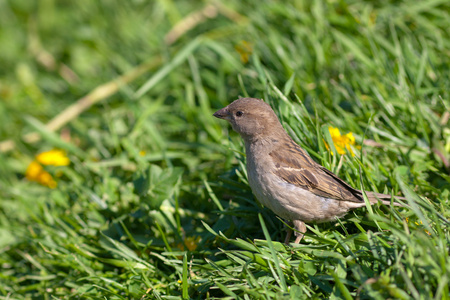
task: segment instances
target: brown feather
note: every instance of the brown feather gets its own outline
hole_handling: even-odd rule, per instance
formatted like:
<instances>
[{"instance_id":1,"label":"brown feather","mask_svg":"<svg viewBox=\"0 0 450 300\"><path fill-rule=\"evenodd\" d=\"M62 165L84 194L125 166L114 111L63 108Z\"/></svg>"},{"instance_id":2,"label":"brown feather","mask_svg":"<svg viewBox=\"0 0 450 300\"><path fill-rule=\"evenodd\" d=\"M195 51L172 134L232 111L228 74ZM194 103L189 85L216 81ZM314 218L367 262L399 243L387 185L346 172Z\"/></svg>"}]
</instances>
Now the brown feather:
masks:
<instances>
[{"instance_id":1,"label":"brown feather","mask_svg":"<svg viewBox=\"0 0 450 300\"><path fill-rule=\"evenodd\" d=\"M345 201L360 202L364 201L360 191L353 188L333 173L315 162L306 152L291 140L289 143L282 143L282 145L288 144L290 147L278 147L268 154L272 157L275 166L274 173L287 182L308 190L319 196Z\"/></svg>"}]
</instances>

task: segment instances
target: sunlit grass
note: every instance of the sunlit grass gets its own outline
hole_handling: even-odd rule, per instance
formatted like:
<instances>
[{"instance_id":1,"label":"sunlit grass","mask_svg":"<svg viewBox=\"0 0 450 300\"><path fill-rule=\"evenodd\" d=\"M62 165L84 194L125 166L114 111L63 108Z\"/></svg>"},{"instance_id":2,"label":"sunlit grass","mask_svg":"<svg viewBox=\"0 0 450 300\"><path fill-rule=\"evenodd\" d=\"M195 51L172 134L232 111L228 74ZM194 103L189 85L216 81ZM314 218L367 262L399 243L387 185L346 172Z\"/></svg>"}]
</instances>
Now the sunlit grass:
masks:
<instances>
[{"instance_id":1,"label":"sunlit grass","mask_svg":"<svg viewBox=\"0 0 450 300\"><path fill-rule=\"evenodd\" d=\"M69 3L23 0L0 2L0 218L0 297L7 299L97 298L120 299L326 299L331 298L388 299L449 299L450 270L448 221L450 185L449 77L450 22L448 1L231 1L223 4L173 1L111 1L103 3L82 0ZM316 160L358 189L405 196L410 209L377 205L349 213L347 217L331 223L308 226L308 232L300 245L282 245L285 231L282 221L255 202L247 183L242 141L229 127L213 118L212 113L240 96L262 97L273 107L288 132ZM64 149L70 164L43 166L56 183L51 186L27 179L27 168L37 155L51 149ZM337 147L329 128L339 128L341 138L352 132L352 138Z\"/></svg>"}]
</instances>

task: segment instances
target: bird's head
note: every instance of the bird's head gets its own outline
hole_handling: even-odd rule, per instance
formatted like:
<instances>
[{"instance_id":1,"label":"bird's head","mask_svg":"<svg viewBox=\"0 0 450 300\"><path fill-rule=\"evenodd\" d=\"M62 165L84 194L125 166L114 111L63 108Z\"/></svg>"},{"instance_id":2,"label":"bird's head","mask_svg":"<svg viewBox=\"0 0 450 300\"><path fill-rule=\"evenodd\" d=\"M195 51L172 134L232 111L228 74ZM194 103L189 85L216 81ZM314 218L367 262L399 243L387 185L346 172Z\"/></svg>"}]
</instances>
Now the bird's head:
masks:
<instances>
[{"instance_id":1,"label":"bird's head","mask_svg":"<svg viewBox=\"0 0 450 300\"><path fill-rule=\"evenodd\" d=\"M262 136L269 136L278 130L282 127L277 117L271 107L262 100L253 98L242 98L237 100L236 100L227 106L219 110L212 115L215 117L226 120L230 123L233 129L237 132L245 139L251 139L258 138Z\"/></svg>"}]
</instances>

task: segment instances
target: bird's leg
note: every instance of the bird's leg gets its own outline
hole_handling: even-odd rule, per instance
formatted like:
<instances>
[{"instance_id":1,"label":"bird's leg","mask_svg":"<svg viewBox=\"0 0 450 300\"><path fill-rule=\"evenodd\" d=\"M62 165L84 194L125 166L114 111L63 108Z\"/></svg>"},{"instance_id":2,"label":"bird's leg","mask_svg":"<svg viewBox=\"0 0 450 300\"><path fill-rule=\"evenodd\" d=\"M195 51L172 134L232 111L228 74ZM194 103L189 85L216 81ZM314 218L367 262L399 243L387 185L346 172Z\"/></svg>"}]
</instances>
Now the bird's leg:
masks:
<instances>
[{"instance_id":1,"label":"bird's leg","mask_svg":"<svg viewBox=\"0 0 450 300\"><path fill-rule=\"evenodd\" d=\"M298 244L301 240L306 232L307 231L305 223L299 220L293 220L295 232L294 233L296 237L295 241L294 243Z\"/></svg>"},{"instance_id":2,"label":"bird's leg","mask_svg":"<svg viewBox=\"0 0 450 300\"><path fill-rule=\"evenodd\" d=\"M292 229L288 227L287 230L287 231L286 237L284 242L287 246L288 245L293 231Z\"/></svg>"}]
</instances>

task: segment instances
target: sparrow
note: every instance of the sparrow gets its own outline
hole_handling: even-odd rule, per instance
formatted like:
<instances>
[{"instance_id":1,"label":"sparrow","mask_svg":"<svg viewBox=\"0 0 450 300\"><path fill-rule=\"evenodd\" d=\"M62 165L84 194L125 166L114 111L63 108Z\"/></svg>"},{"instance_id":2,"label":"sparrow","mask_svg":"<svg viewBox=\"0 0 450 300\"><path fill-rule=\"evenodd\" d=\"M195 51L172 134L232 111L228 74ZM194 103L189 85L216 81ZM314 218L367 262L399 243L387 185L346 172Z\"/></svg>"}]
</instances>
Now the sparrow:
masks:
<instances>
[{"instance_id":1,"label":"sparrow","mask_svg":"<svg viewBox=\"0 0 450 300\"><path fill-rule=\"evenodd\" d=\"M249 98L241 98L214 113L213 116L228 121L236 132L240 134L245 143L246 163L249 184L253 193L261 204L267 207L280 217L292 222L296 238L294 243L299 243L307 229L305 223L318 223L330 221L343 216L351 210L365 206L363 192L352 187L333 173L313 160L286 132L271 107L261 99ZM365 192L370 203L374 204L380 201L386 205L390 204L391 195L369 192ZM284 243L289 243L292 230L289 230ZM395 202L394 205L403 206Z\"/></svg>"}]
</instances>

